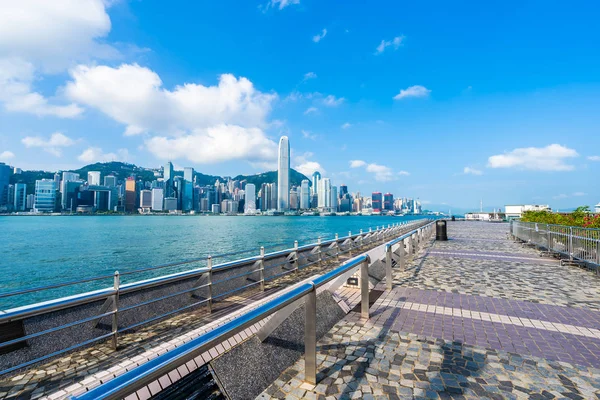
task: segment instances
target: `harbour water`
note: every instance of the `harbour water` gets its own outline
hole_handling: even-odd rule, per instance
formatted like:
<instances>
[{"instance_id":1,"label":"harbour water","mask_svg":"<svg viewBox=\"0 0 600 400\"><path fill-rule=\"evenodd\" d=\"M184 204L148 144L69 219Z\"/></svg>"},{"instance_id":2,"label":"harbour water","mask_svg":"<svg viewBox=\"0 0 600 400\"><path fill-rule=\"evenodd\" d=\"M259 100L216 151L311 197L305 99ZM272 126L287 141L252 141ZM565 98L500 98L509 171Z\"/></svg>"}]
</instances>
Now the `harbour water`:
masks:
<instances>
[{"instance_id":1,"label":"harbour water","mask_svg":"<svg viewBox=\"0 0 600 400\"><path fill-rule=\"evenodd\" d=\"M236 253L246 249L250 252L215 259L215 263L259 254L260 246L266 246L267 252L292 247L296 239L300 244L313 243L320 237L324 240L332 238L337 233L341 236L379 226L423 218L419 216L392 217L386 216L305 217L179 216L57 216L53 217L0 217L1 232L5 240L0 241L0 294L17 290L113 274L115 270L124 273L147 267L173 263L193 259L204 259L209 255ZM111 278L8 298L0 298L0 310L112 285ZM121 276L124 283L130 282L205 265L204 261Z\"/></svg>"}]
</instances>

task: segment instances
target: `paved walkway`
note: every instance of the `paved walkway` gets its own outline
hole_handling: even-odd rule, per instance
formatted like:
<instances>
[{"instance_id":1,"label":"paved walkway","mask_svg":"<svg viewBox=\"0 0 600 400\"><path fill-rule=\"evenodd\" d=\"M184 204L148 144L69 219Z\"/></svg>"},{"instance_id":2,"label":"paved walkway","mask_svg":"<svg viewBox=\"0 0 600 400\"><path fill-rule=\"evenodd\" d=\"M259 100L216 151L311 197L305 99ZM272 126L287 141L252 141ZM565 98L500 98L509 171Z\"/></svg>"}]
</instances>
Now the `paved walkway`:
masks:
<instances>
[{"instance_id":1,"label":"paved walkway","mask_svg":"<svg viewBox=\"0 0 600 400\"><path fill-rule=\"evenodd\" d=\"M432 242L402 271L394 270L394 290L385 292L371 308L371 319L364 323L354 311L335 326L318 345L319 381L316 387L303 383L303 359L284 372L277 381L262 394L261 398L481 398L497 399L538 398L600 399L600 278L589 271L573 266L562 266L553 258L541 258L536 250L525 247L508 239L508 224L457 222L449 224L449 242ZM375 289L386 290L383 282Z\"/></svg>"}]
</instances>

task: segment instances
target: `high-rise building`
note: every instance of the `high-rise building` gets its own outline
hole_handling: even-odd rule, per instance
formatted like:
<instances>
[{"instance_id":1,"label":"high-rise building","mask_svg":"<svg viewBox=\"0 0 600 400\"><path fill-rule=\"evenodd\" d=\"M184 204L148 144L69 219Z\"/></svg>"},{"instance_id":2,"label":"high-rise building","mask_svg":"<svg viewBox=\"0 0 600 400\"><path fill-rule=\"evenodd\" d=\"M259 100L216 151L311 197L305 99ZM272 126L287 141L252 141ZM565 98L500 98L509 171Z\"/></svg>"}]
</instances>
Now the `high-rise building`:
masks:
<instances>
[{"instance_id":1,"label":"high-rise building","mask_svg":"<svg viewBox=\"0 0 600 400\"><path fill-rule=\"evenodd\" d=\"M22 183L18 183L14 185L14 201L13 205L14 207L14 211L25 211L26 209L27 194L26 193L26 184Z\"/></svg>"},{"instance_id":2,"label":"high-rise building","mask_svg":"<svg viewBox=\"0 0 600 400\"><path fill-rule=\"evenodd\" d=\"M195 201L194 196L194 169L191 167L184 167L184 174L182 207L182 211L190 211L195 209L194 204Z\"/></svg>"},{"instance_id":3,"label":"high-rise building","mask_svg":"<svg viewBox=\"0 0 600 400\"><path fill-rule=\"evenodd\" d=\"M152 211L162 211L163 209L164 196L164 192L162 188L153 188L152 191Z\"/></svg>"},{"instance_id":4,"label":"high-rise building","mask_svg":"<svg viewBox=\"0 0 600 400\"><path fill-rule=\"evenodd\" d=\"M278 198L278 191L276 182L269 185L271 189L270 192L271 196L269 201L269 205L268 209L271 210L277 210Z\"/></svg>"},{"instance_id":5,"label":"high-rise building","mask_svg":"<svg viewBox=\"0 0 600 400\"><path fill-rule=\"evenodd\" d=\"M290 186L289 188L290 174L290 150L289 141L287 136L282 136L279 142L278 165L277 200L278 198L277 207L278 211L285 211L289 209L289 194Z\"/></svg>"},{"instance_id":6,"label":"high-rise building","mask_svg":"<svg viewBox=\"0 0 600 400\"><path fill-rule=\"evenodd\" d=\"M167 211L176 211L177 209L177 198L171 197L166 197L164 200L164 210Z\"/></svg>"},{"instance_id":7,"label":"high-rise building","mask_svg":"<svg viewBox=\"0 0 600 400\"><path fill-rule=\"evenodd\" d=\"M305 179L306 180L302 180L300 190L300 209L306 209L310 208L310 194L309 181Z\"/></svg>"},{"instance_id":8,"label":"high-rise building","mask_svg":"<svg viewBox=\"0 0 600 400\"><path fill-rule=\"evenodd\" d=\"M148 210L152 208L152 191L150 190L141 190L140 193L140 208L144 209L148 209Z\"/></svg>"},{"instance_id":9,"label":"high-rise building","mask_svg":"<svg viewBox=\"0 0 600 400\"><path fill-rule=\"evenodd\" d=\"M89 170L87 179L88 185L101 185L100 180L101 182L101 172L97 171L90 171Z\"/></svg>"},{"instance_id":10,"label":"high-rise building","mask_svg":"<svg viewBox=\"0 0 600 400\"><path fill-rule=\"evenodd\" d=\"M18 175L22 174L22 169L17 167L14 167L13 172L13 174Z\"/></svg>"},{"instance_id":11,"label":"high-rise building","mask_svg":"<svg viewBox=\"0 0 600 400\"><path fill-rule=\"evenodd\" d=\"M332 186L331 189L331 211L333 212L337 212L338 210L338 201L339 201L337 193L337 188L336 186Z\"/></svg>"},{"instance_id":12,"label":"high-rise building","mask_svg":"<svg viewBox=\"0 0 600 400\"><path fill-rule=\"evenodd\" d=\"M112 175L108 175L104 177L104 186L111 187L116 187L117 185L117 177Z\"/></svg>"},{"instance_id":13,"label":"high-rise building","mask_svg":"<svg viewBox=\"0 0 600 400\"><path fill-rule=\"evenodd\" d=\"M4 163L0 163L0 207L7 206L11 199L8 198L8 189L10 178L11 170L10 166L9 166Z\"/></svg>"},{"instance_id":14,"label":"high-rise building","mask_svg":"<svg viewBox=\"0 0 600 400\"><path fill-rule=\"evenodd\" d=\"M311 194L318 194L319 181L321 180L321 174L317 171L315 171L312 175L312 179Z\"/></svg>"},{"instance_id":15,"label":"high-rise building","mask_svg":"<svg viewBox=\"0 0 600 400\"><path fill-rule=\"evenodd\" d=\"M393 194L389 193L385 193L383 197L383 210L389 211L393 211L394 209L394 199Z\"/></svg>"},{"instance_id":16,"label":"high-rise building","mask_svg":"<svg viewBox=\"0 0 600 400\"><path fill-rule=\"evenodd\" d=\"M371 202L373 210L373 211L377 212L381 212L382 210L382 194L379 192L373 192L371 198Z\"/></svg>"},{"instance_id":17,"label":"high-rise building","mask_svg":"<svg viewBox=\"0 0 600 400\"><path fill-rule=\"evenodd\" d=\"M80 175L76 173L70 172L62 172L62 180L59 187L61 195L61 208L64 210L69 210L73 211L77 206L76 201L77 192L79 187L84 182L80 180ZM69 184L69 182L77 182L77 184Z\"/></svg>"},{"instance_id":18,"label":"high-rise building","mask_svg":"<svg viewBox=\"0 0 600 400\"><path fill-rule=\"evenodd\" d=\"M299 201L298 190L295 186L290 190L289 199L289 207L291 210L295 210L299 209Z\"/></svg>"},{"instance_id":19,"label":"high-rise building","mask_svg":"<svg viewBox=\"0 0 600 400\"><path fill-rule=\"evenodd\" d=\"M348 190L347 185L343 184L341 185L340 186L339 197L342 198L346 195L348 194Z\"/></svg>"},{"instance_id":20,"label":"high-rise building","mask_svg":"<svg viewBox=\"0 0 600 400\"><path fill-rule=\"evenodd\" d=\"M163 176L165 184L165 197L172 197L174 185L173 184L174 172L173 165L171 162L167 162L165 166L164 167Z\"/></svg>"},{"instance_id":21,"label":"high-rise building","mask_svg":"<svg viewBox=\"0 0 600 400\"><path fill-rule=\"evenodd\" d=\"M138 204L137 198L138 200L137 183L135 177L130 177L126 180L125 189L125 212L134 212Z\"/></svg>"},{"instance_id":22,"label":"high-rise building","mask_svg":"<svg viewBox=\"0 0 600 400\"><path fill-rule=\"evenodd\" d=\"M323 178L322 181L323 192L324 202L324 208L329 211L332 207L331 198L331 182L329 178Z\"/></svg>"},{"instance_id":23,"label":"high-rise building","mask_svg":"<svg viewBox=\"0 0 600 400\"><path fill-rule=\"evenodd\" d=\"M57 188L55 180L50 179L43 179L41 180L36 180L35 185L35 192L34 207L33 205L34 212L55 212L56 202Z\"/></svg>"},{"instance_id":24,"label":"high-rise building","mask_svg":"<svg viewBox=\"0 0 600 400\"><path fill-rule=\"evenodd\" d=\"M244 213L248 214L252 214L256 212L256 188L254 184L246 184L245 189L245 195L244 202L245 200L244 209Z\"/></svg>"},{"instance_id":25,"label":"high-rise building","mask_svg":"<svg viewBox=\"0 0 600 400\"><path fill-rule=\"evenodd\" d=\"M28 194L27 197L26 204L26 208L27 210L31 210L33 208L35 201L35 195L33 194Z\"/></svg>"}]
</instances>

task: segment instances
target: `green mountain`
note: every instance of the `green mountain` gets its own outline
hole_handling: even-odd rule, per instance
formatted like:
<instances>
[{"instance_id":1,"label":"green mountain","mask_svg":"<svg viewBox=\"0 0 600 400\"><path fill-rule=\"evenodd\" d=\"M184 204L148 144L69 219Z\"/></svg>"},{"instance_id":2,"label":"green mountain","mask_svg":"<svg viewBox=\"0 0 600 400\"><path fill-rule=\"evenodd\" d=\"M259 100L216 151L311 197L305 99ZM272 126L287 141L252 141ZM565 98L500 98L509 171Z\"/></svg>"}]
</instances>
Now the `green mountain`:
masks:
<instances>
[{"instance_id":1,"label":"green mountain","mask_svg":"<svg viewBox=\"0 0 600 400\"><path fill-rule=\"evenodd\" d=\"M79 174L82 180L86 180L88 171L99 171L102 177L109 175L117 176L117 180L122 181L133 175L144 181L152 181L156 179L155 174L156 169L140 167L133 164L114 162L98 163L90 164L79 169L71 171ZM11 175L11 183L27 183L27 193L34 193L35 180L42 179L53 179L54 173L43 171L24 171L18 175ZM257 186L257 191L263 183L277 183L277 171L270 171L254 175L239 175L233 178L235 180L244 180ZM222 182L226 181L225 177L209 175L198 172L195 173L196 181L199 185L212 185L218 180ZM290 186L299 186L302 180L309 178L293 169L290 169ZM183 171L175 171L175 176L183 176Z\"/></svg>"}]
</instances>

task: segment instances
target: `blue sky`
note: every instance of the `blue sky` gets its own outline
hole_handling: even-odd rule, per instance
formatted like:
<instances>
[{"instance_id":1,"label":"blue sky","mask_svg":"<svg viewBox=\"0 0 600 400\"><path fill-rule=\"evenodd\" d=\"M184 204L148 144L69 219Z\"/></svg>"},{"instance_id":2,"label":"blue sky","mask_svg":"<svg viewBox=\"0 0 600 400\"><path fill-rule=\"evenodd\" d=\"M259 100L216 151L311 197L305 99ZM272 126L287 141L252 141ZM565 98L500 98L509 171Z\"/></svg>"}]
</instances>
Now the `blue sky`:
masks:
<instances>
[{"instance_id":1,"label":"blue sky","mask_svg":"<svg viewBox=\"0 0 600 400\"><path fill-rule=\"evenodd\" d=\"M0 160L27 169L67 169L98 161L121 160L152 167L171 159L177 167L192 166L204 173L227 175L264 171L275 166L277 137L288 134L292 148L292 166L308 174L317 168L335 184L348 184L350 191L389 191L399 196L417 197L429 204L478 209L480 198L488 208L513 203L548 203L556 209L599 203L600 141L600 32L596 26L600 16L600 5L593 2L518 1L492 2L441 2L275 0L210 2L97 0L57 0L50 2L27 0L4 5L0 18Z\"/></svg>"}]
</instances>

